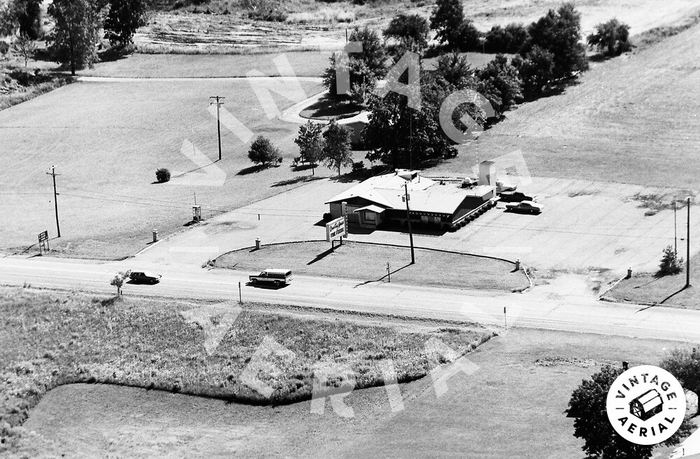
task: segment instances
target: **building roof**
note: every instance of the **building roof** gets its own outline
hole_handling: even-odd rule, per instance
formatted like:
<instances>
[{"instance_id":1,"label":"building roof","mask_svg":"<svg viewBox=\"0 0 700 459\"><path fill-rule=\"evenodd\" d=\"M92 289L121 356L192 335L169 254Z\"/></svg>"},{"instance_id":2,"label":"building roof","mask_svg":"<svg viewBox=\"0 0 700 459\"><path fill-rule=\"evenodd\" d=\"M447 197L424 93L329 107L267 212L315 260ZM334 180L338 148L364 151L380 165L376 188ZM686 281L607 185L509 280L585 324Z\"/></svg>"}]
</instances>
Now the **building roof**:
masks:
<instances>
[{"instance_id":1,"label":"building roof","mask_svg":"<svg viewBox=\"0 0 700 459\"><path fill-rule=\"evenodd\" d=\"M370 211L379 214L383 213L386 209L382 207L380 207L376 205L370 205L355 210L354 212L366 211Z\"/></svg>"},{"instance_id":2,"label":"building roof","mask_svg":"<svg viewBox=\"0 0 700 459\"><path fill-rule=\"evenodd\" d=\"M332 203L346 201L355 198L361 198L374 203L385 208L398 209L405 209L406 205L404 199L405 192L404 185L407 185L409 197L409 207L412 212L423 212L447 214L453 214L466 197L482 197L493 189L488 186L479 186L469 189L461 188L451 184L443 185L426 177L422 177L415 171L398 170L397 172L373 177L335 196L325 203Z\"/></svg>"}]
</instances>

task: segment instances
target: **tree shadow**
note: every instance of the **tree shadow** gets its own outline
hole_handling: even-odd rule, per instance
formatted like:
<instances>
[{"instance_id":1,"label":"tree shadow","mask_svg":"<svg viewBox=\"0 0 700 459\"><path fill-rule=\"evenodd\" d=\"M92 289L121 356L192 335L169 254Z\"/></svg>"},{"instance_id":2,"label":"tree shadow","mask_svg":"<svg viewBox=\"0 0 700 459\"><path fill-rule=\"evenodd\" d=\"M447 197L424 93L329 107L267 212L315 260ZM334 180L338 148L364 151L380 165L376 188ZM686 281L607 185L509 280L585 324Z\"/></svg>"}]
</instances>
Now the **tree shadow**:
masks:
<instances>
[{"instance_id":1,"label":"tree shadow","mask_svg":"<svg viewBox=\"0 0 700 459\"><path fill-rule=\"evenodd\" d=\"M321 177L313 176L302 176L300 177L296 177L292 179L285 180L276 182L271 185L273 187L279 187L297 184L298 183L303 183L310 182L321 179Z\"/></svg>"},{"instance_id":2,"label":"tree shadow","mask_svg":"<svg viewBox=\"0 0 700 459\"><path fill-rule=\"evenodd\" d=\"M238 175L247 175L259 172L263 170L268 168L270 166L259 164L258 165L254 165L240 170L237 174Z\"/></svg>"}]
</instances>

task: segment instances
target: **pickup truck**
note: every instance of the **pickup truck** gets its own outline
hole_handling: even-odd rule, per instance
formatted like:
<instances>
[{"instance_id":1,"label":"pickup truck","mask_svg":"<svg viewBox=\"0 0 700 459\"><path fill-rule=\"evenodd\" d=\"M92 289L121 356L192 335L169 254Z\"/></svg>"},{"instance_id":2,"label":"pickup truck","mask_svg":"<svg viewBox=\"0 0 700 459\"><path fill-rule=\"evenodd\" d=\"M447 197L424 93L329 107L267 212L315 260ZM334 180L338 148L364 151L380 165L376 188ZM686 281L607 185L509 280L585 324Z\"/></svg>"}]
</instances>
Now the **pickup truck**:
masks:
<instances>
[{"instance_id":1,"label":"pickup truck","mask_svg":"<svg viewBox=\"0 0 700 459\"><path fill-rule=\"evenodd\" d=\"M284 285L288 285L292 279L292 271L288 269L265 269L257 275L253 275L249 276L250 285L271 285L276 287L280 287Z\"/></svg>"}]
</instances>

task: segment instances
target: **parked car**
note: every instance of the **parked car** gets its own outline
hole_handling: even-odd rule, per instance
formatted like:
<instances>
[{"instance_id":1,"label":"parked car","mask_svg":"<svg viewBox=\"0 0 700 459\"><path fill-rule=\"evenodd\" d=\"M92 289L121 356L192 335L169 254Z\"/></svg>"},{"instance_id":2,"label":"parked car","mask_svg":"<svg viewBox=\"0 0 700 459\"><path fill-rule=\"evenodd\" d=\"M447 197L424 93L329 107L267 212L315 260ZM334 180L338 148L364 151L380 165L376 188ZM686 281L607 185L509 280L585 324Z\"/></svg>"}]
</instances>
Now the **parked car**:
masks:
<instances>
[{"instance_id":1,"label":"parked car","mask_svg":"<svg viewBox=\"0 0 700 459\"><path fill-rule=\"evenodd\" d=\"M542 205L531 201L524 201L517 203L506 203L506 211L516 212L521 213L540 214L542 211Z\"/></svg>"},{"instance_id":2,"label":"parked car","mask_svg":"<svg viewBox=\"0 0 700 459\"><path fill-rule=\"evenodd\" d=\"M162 276L159 274L147 272L139 271L132 271L129 276L132 283L153 284L159 283Z\"/></svg>"},{"instance_id":3,"label":"parked car","mask_svg":"<svg viewBox=\"0 0 700 459\"><path fill-rule=\"evenodd\" d=\"M515 202L530 201L534 202L536 199L531 196L529 196L521 192L513 191L504 191L499 195L502 202Z\"/></svg>"},{"instance_id":4,"label":"parked car","mask_svg":"<svg viewBox=\"0 0 700 459\"><path fill-rule=\"evenodd\" d=\"M288 285L292 279L292 271L288 269L265 269L260 274L249 276L249 280L252 285L271 285L276 287L280 287L284 285Z\"/></svg>"}]
</instances>

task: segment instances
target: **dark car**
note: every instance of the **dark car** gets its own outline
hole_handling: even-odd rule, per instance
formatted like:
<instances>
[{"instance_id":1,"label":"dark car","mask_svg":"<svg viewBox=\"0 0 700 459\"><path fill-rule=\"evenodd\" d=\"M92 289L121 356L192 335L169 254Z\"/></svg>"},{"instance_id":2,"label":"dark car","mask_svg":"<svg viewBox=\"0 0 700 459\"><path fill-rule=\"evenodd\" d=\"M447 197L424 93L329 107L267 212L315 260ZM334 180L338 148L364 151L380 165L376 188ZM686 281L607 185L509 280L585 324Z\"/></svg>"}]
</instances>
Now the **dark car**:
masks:
<instances>
[{"instance_id":1,"label":"dark car","mask_svg":"<svg viewBox=\"0 0 700 459\"><path fill-rule=\"evenodd\" d=\"M535 203L531 201L523 201L518 203L510 203L506 204L506 211L514 212L519 213L540 214L543 208L541 204Z\"/></svg>"},{"instance_id":2,"label":"dark car","mask_svg":"<svg viewBox=\"0 0 700 459\"><path fill-rule=\"evenodd\" d=\"M130 273L130 282L140 284L156 284L160 282L161 275L159 274L145 272L134 271Z\"/></svg>"},{"instance_id":3,"label":"dark car","mask_svg":"<svg viewBox=\"0 0 700 459\"><path fill-rule=\"evenodd\" d=\"M525 194L521 192L513 191L505 191L500 194L500 200L503 202L515 202L530 201L534 201L534 198Z\"/></svg>"}]
</instances>

